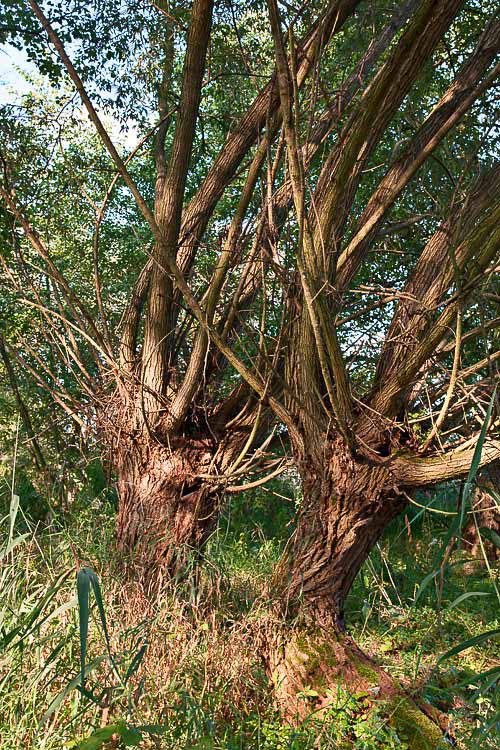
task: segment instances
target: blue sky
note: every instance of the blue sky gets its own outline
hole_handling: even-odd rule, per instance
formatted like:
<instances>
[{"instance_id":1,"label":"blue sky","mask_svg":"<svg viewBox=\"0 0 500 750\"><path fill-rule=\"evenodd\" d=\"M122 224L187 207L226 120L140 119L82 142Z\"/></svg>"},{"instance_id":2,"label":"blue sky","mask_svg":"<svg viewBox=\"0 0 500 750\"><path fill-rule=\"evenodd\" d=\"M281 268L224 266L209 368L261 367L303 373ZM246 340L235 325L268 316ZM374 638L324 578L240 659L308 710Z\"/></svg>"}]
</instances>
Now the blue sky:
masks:
<instances>
[{"instance_id":1,"label":"blue sky","mask_svg":"<svg viewBox=\"0 0 500 750\"><path fill-rule=\"evenodd\" d=\"M35 65L29 61L25 53L8 44L0 44L0 105L7 104L14 104L19 101L19 96L33 90L33 83L26 81L24 74L33 75L36 80L40 80L40 74ZM131 149L135 146L139 136L133 122L129 124L129 130L124 132L109 114L100 114L114 139L127 149Z\"/></svg>"},{"instance_id":2,"label":"blue sky","mask_svg":"<svg viewBox=\"0 0 500 750\"><path fill-rule=\"evenodd\" d=\"M19 71L34 72L34 66L28 62L25 54L7 43L0 45L0 104L14 102L19 94L29 91L30 86Z\"/></svg>"}]
</instances>

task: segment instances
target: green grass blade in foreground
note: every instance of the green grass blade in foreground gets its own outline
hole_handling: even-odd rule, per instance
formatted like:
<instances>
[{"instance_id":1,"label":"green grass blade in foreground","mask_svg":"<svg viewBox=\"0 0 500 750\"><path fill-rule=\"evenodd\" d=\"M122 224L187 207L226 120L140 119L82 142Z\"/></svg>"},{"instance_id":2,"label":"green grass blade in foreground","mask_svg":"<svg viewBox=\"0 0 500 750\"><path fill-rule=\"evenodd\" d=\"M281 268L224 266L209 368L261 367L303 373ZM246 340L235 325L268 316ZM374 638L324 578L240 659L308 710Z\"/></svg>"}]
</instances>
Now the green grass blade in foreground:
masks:
<instances>
[{"instance_id":1,"label":"green grass blade in foreground","mask_svg":"<svg viewBox=\"0 0 500 750\"><path fill-rule=\"evenodd\" d=\"M430 583L441 571L442 562L445 558L446 552L450 543L454 537L460 537L460 531L463 527L467 504L469 500L480 464L483 449L494 405L496 393L496 387L490 400L474 452L473 457L466 481L464 484L461 495L459 513L454 517L443 543L439 548L434 559L434 570L425 576L418 589L413 603L416 604L418 600Z\"/></svg>"},{"instance_id":2,"label":"green grass blade in foreground","mask_svg":"<svg viewBox=\"0 0 500 750\"><path fill-rule=\"evenodd\" d=\"M497 387L495 386L487 409L478 440L476 445L467 479L464 488L464 492L468 492L470 495L479 467L483 448L492 414L493 409L495 402Z\"/></svg>"},{"instance_id":3,"label":"green grass blade in foreground","mask_svg":"<svg viewBox=\"0 0 500 750\"><path fill-rule=\"evenodd\" d=\"M425 576L421 583L420 583L415 596L412 603L412 607L414 607L431 582L440 574L440 567ZM449 564L449 569L462 566L466 563L472 561L468 557L467 559L454 561L454 562Z\"/></svg>"},{"instance_id":4,"label":"green grass blade in foreground","mask_svg":"<svg viewBox=\"0 0 500 750\"><path fill-rule=\"evenodd\" d=\"M11 542L13 537L15 523L19 509L20 500L19 495L12 493L9 511L10 524L8 541Z\"/></svg>"},{"instance_id":5,"label":"green grass blade in foreground","mask_svg":"<svg viewBox=\"0 0 500 750\"><path fill-rule=\"evenodd\" d=\"M494 406L496 396L497 388L495 387L489 403L475 448L470 468L461 493L460 507L458 515L453 519L443 545L439 552L440 556L444 554L453 537L457 537L459 547L460 545L460 530L463 528L467 505L470 500L478 470L480 466L481 458Z\"/></svg>"},{"instance_id":6,"label":"green grass blade in foreground","mask_svg":"<svg viewBox=\"0 0 500 750\"><path fill-rule=\"evenodd\" d=\"M70 692L80 685L82 681L82 677L85 678L108 657L105 655L101 655L88 664L85 668L83 676L80 673L68 683L60 693L56 696L47 709L39 723L41 727L59 707Z\"/></svg>"},{"instance_id":7,"label":"green grass blade in foreground","mask_svg":"<svg viewBox=\"0 0 500 750\"><path fill-rule=\"evenodd\" d=\"M453 692L462 688L480 685L480 687L476 690L476 694L490 690L500 678L500 664L490 669L472 675L468 674L466 678L452 685ZM437 688L436 691L439 692L450 691L449 687L444 688Z\"/></svg>"},{"instance_id":8,"label":"green grass blade in foreground","mask_svg":"<svg viewBox=\"0 0 500 750\"><path fill-rule=\"evenodd\" d=\"M42 599L27 615L25 621L8 632L3 632L0 641L0 649L5 650L8 648L17 648L38 628L49 619L54 616L52 612L47 614L39 620L41 614L50 602L55 598L63 583L71 571L68 569L62 573L59 577L50 587ZM19 636L18 641L14 639Z\"/></svg>"},{"instance_id":9,"label":"green grass blade in foreground","mask_svg":"<svg viewBox=\"0 0 500 750\"><path fill-rule=\"evenodd\" d=\"M124 678L124 683L125 685L132 676L133 676L140 666L145 655L148 645L147 641L141 647L135 655L133 659L128 668Z\"/></svg>"},{"instance_id":10,"label":"green grass blade in foreground","mask_svg":"<svg viewBox=\"0 0 500 750\"><path fill-rule=\"evenodd\" d=\"M0 551L0 560L2 560L13 552L15 548L29 537L30 533L24 533L14 538L14 533L17 516L19 511L20 501L19 495L12 493L10 503L8 516L2 519L2 524L5 519L9 518L9 530L6 544L3 550Z\"/></svg>"},{"instance_id":11,"label":"green grass blade in foreground","mask_svg":"<svg viewBox=\"0 0 500 750\"><path fill-rule=\"evenodd\" d=\"M473 591L469 591L462 594L457 597L444 611L450 611L460 604L464 601L472 597L486 597L491 595L490 592Z\"/></svg>"},{"instance_id":12,"label":"green grass blade in foreground","mask_svg":"<svg viewBox=\"0 0 500 750\"><path fill-rule=\"evenodd\" d=\"M81 568L77 574L77 591L79 614L80 659L81 671L81 684L84 688L85 674L86 650L87 644L89 622L90 584L89 568Z\"/></svg>"},{"instance_id":13,"label":"green grass blade in foreground","mask_svg":"<svg viewBox=\"0 0 500 750\"><path fill-rule=\"evenodd\" d=\"M479 635L466 640L441 655L437 662L437 666L446 659L481 643L489 639L500 635L500 627L483 633Z\"/></svg>"},{"instance_id":14,"label":"green grass blade in foreground","mask_svg":"<svg viewBox=\"0 0 500 750\"><path fill-rule=\"evenodd\" d=\"M84 690L84 672L87 646L90 612L90 591L92 590L96 601L101 625L105 640L108 656L112 667L118 680L122 682L120 675L111 650L111 644L106 619L103 598L98 578L95 572L91 568L83 567L78 571L77 578L77 589L79 612L80 654L80 659L82 680L81 687Z\"/></svg>"}]
</instances>

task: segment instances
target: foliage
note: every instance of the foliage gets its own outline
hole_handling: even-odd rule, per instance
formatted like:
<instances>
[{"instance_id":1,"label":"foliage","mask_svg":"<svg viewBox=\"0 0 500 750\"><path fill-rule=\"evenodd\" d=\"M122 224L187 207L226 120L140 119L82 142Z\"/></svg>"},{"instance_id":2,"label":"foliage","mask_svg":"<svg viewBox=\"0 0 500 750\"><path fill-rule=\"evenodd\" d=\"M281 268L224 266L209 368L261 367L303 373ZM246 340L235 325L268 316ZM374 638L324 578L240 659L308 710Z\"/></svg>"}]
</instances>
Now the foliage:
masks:
<instances>
[{"instance_id":1,"label":"foliage","mask_svg":"<svg viewBox=\"0 0 500 750\"><path fill-rule=\"evenodd\" d=\"M386 724L384 706L366 712L368 696L337 693L329 714L321 719L312 714L300 728L292 729L274 713L266 681L252 645L251 627L258 615L258 595L273 569L286 537L283 520L290 517L290 504L271 492L293 497L294 486L287 483L271 491L259 491L257 497L238 497L210 546L197 593L182 585L166 589L157 609L143 616L138 599L121 597L122 580L112 555L113 507L100 501L69 513L65 529L50 524L36 531L7 492L4 497L12 506L2 522L2 576L0 713L3 718L0 749L29 747L53 750L108 747L105 738L122 736L123 746L140 747L228 750L250 747L260 750L308 750L314 747L382 750L405 748L405 737ZM459 749L494 750L500 733L499 711L498 642L482 634L500 627L494 584L480 561L465 575L463 563L452 566L445 580L440 613L436 611L437 589L431 585L415 604L415 593L427 573L429 553L449 531L447 517L413 506L408 513L408 523L397 520L362 570L348 604L353 633L364 648L378 653L389 672L412 689L423 689L428 700L451 717ZM89 598L85 688L81 684L81 623L86 611L78 608L74 555L97 571L110 644L106 643L100 607ZM456 489L444 487L431 506L451 513L456 507ZM459 654L445 654L470 640L469 647ZM457 551L455 563L466 562L464 550ZM464 593L481 592L489 596L462 598Z\"/></svg>"},{"instance_id":2,"label":"foliage","mask_svg":"<svg viewBox=\"0 0 500 750\"><path fill-rule=\"evenodd\" d=\"M220 748L405 750L412 739L388 721L387 704L368 693L352 695L328 685L329 710L292 728L274 710L263 665L262 620L278 616L291 632L297 615L343 623L343 598L365 558L346 605L354 634L408 690L454 717L459 746L490 749L499 737L498 570L469 559L460 539L467 517L476 519L472 493L482 459L500 455L498 436L498 197L493 190L499 169L493 67L500 36L492 0L398 2L307 2L300 8L273 0L206 2L128 0L7 0L0 9L0 37L29 60L26 95L13 95L0 108L0 258L7 283L0 289L0 477L6 489L0 542L2 599L0 607L0 749L150 747ZM480 539L498 550L498 531L476 525ZM269 472L274 479L263 488L232 495ZM318 699L317 685L303 685L302 700ZM193 522L188 543L171 538ZM112 531L117 504L120 555ZM406 516L383 529L409 503ZM456 483L430 488L448 476Z\"/></svg>"}]
</instances>

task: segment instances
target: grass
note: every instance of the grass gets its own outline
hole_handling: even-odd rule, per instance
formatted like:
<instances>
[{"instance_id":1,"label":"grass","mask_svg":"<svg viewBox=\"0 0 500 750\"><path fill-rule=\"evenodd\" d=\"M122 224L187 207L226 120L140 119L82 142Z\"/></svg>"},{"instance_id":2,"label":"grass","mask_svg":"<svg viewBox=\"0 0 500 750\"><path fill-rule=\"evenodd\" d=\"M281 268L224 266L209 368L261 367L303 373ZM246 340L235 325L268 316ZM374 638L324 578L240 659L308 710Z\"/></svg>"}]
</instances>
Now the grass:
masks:
<instances>
[{"instance_id":1,"label":"grass","mask_svg":"<svg viewBox=\"0 0 500 750\"><path fill-rule=\"evenodd\" d=\"M347 696L322 723L312 719L296 731L281 721L274 710L267 681L254 646L258 599L289 534L294 505L266 492L234 502L207 551L198 588L187 585L169 588L153 606L147 604L140 590L124 585L114 554L113 535L114 513L111 503L97 499L76 502L62 524L33 525L7 494L0 534L2 599L0 605L0 750L52 750L135 747L282 750L357 748L364 750L404 750L407 743L374 716L365 714L362 703ZM499 746L500 679L498 638L486 638L438 663L439 656L485 632L500 627L500 610L493 579L499 571L488 571L479 563L465 563L463 550L455 553L441 592L434 578L414 603L419 587L431 571L433 554L449 528L442 518L414 508L408 517L411 537L403 520L395 522L358 577L347 606L351 632L364 649L376 655L389 672L452 718L458 748L493 750ZM110 640L107 644L95 589L89 586L89 620L84 687L80 683L81 636L75 572L86 565L96 572ZM437 504L454 508L453 490L449 488Z\"/></svg>"}]
</instances>

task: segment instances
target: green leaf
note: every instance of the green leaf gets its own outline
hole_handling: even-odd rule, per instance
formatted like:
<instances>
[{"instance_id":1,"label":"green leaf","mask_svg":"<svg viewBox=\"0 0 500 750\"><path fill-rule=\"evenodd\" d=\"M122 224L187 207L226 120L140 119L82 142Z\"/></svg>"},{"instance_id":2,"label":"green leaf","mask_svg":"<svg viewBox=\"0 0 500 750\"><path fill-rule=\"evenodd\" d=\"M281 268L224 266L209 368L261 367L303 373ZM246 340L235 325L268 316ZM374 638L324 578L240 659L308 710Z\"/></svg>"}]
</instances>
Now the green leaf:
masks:
<instances>
[{"instance_id":1,"label":"green leaf","mask_svg":"<svg viewBox=\"0 0 500 750\"><path fill-rule=\"evenodd\" d=\"M479 531L482 537L486 539L494 545L498 549L500 549L500 535L495 531L491 528L487 527L479 527Z\"/></svg>"},{"instance_id":2,"label":"green leaf","mask_svg":"<svg viewBox=\"0 0 500 750\"><path fill-rule=\"evenodd\" d=\"M143 739L141 731L135 727L124 727L120 733L123 744L127 747L131 746L136 748Z\"/></svg>"},{"instance_id":3,"label":"green leaf","mask_svg":"<svg viewBox=\"0 0 500 750\"><path fill-rule=\"evenodd\" d=\"M69 682L64 688L54 699L51 703L40 721L40 725L43 725L46 721L59 707L72 690L79 686L82 680L82 674L78 672L78 675ZM85 677L105 660L108 657L105 655L101 655L86 666L84 676Z\"/></svg>"},{"instance_id":4,"label":"green leaf","mask_svg":"<svg viewBox=\"0 0 500 750\"><path fill-rule=\"evenodd\" d=\"M91 568L82 567L77 575L77 590L79 610L80 652L80 657L82 680L82 688L84 688L84 679L83 679L85 663L90 613L90 591L92 588L97 605L100 619L105 639L108 655L113 665L116 669L111 651L111 645L106 620L102 595L97 575Z\"/></svg>"},{"instance_id":5,"label":"green leaf","mask_svg":"<svg viewBox=\"0 0 500 750\"><path fill-rule=\"evenodd\" d=\"M8 646L12 648L19 648L24 641L38 628L52 617L54 613L50 613L39 619L43 611L56 595L65 580L72 571L71 568L62 573L59 577L50 587L42 599L26 616L24 622L17 626L11 631L3 636L0 644L5 650ZM14 639L19 636L18 641Z\"/></svg>"},{"instance_id":6,"label":"green leaf","mask_svg":"<svg viewBox=\"0 0 500 750\"><path fill-rule=\"evenodd\" d=\"M10 521L9 536L9 543L11 542L13 535L15 523L19 508L20 500L19 496L13 493L11 497L10 507L9 512Z\"/></svg>"},{"instance_id":7,"label":"green leaf","mask_svg":"<svg viewBox=\"0 0 500 750\"><path fill-rule=\"evenodd\" d=\"M472 462L466 482L466 486L469 492L470 492L476 476L480 464L483 448L490 422L492 413L494 407L497 389L495 385L485 416L473 456Z\"/></svg>"},{"instance_id":8,"label":"green leaf","mask_svg":"<svg viewBox=\"0 0 500 750\"><path fill-rule=\"evenodd\" d=\"M121 734L121 730L123 726L121 723L114 723L101 728L92 733L89 737L79 742L77 746L78 750L99 750L103 747L104 743L110 740L113 735L117 734Z\"/></svg>"},{"instance_id":9,"label":"green leaf","mask_svg":"<svg viewBox=\"0 0 500 750\"><path fill-rule=\"evenodd\" d=\"M431 581L439 574L440 570L435 570L430 573L424 578L420 584L413 602L414 606L416 604L420 597L426 589Z\"/></svg>"},{"instance_id":10,"label":"green leaf","mask_svg":"<svg viewBox=\"0 0 500 750\"><path fill-rule=\"evenodd\" d=\"M138 747L143 738L142 733L137 727L127 726L123 721L119 721L96 730L88 737L80 741L77 746L77 750L100 750L106 742L110 740L113 735L119 735L124 746L127 747Z\"/></svg>"},{"instance_id":11,"label":"green leaf","mask_svg":"<svg viewBox=\"0 0 500 750\"><path fill-rule=\"evenodd\" d=\"M148 644L146 642L139 650L135 655L133 659L128 668L124 678L124 684L126 684L130 678L137 670L142 662L144 656L146 652Z\"/></svg>"},{"instance_id":12,"label":"green leaf","mask_svg":"<svg viewBox=\"0 0 500 750\"><path fill-rule=\"evenodd\" d=\"M140 725L136 728L142 732L153 735L159 735L166 734L168 730L168 726L164 725L154 725L148 724L146 725Z\"/></svg>"},{"instance_id":13,"label":"green leaf","mask_svg":"<svg viewBox=\"0 0 500 750\"><path fill-rule=\"evenodd\" d=\"M86 569L88 573L98 608L102 627L109 655L111 658L111 648L109 635L106 622L103 600L98 578L94 571L88 568Z\"/></svg>"},{"instance_id":14,"label":"green leaf","mask_svg":"<svg viewBox=\"0 0 500 750\"><path fill-rule=\"evenodd\" d=\"M18 546L30 536L31 534L25 533L9 541L6 547L2 552L0 556L0 560L7 556Z\"/></svg>"},{"instance_id":15,"label":"green leaf","mask_svg":"<svg viewBox=\"0 0 500 750\"><path fill-rule=\"evenodd\" d=\"M493 637L500 635L500 628L498 629L491 630L469 639L459 644L442 655L438 660L437 664L439 664L446 659L483 642Z\"/></svg>"},{"instance_id":16,"label":"green leaf","mask_svg":"<svg viewBox=\"0 0 500 750\"><path fill-rule=\"evenodd\" d=\"M463 487L460 500L460 508L458 513L453 520L447 533L443 544L438 552L438 557L444 555L447 548L453 538L456 537L459 548L460 546L460 532L464 525L466 510L473 489L476 476L480 465L482 453L488 430L495 401L497 388L495 387L489 403L475 448L471 464L468 475Z\"/></svg>"},{"instance_id":17,"label":"green leaf","mask_svg":"<svg viewBox=\"0 0 500 750\"><path fill-rule=\"evenodd\" d=\"M466 592L462 594L458 597L447 607L445 611L449 611L456 607L462 602L472 597L479 596L490 596L490 592L476 592L472 591L470 592Z\"/></svg>"},{"instance_id":18,"label":"green leaf","mask_svg":"<svg viewBox=\"0 0 500 750\"><path fill-rule=\"evenodd\" d=\"M79 614L80 657L81 675L81 684L84 688L85 672L86 649L88 633L89 617L90 581L89 572L89 568L81 568L77 574L77 591Z\"/></svg>"}]
</instances>

